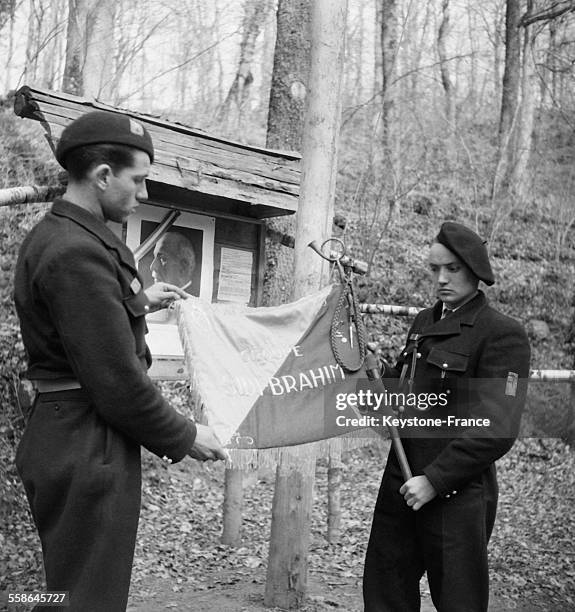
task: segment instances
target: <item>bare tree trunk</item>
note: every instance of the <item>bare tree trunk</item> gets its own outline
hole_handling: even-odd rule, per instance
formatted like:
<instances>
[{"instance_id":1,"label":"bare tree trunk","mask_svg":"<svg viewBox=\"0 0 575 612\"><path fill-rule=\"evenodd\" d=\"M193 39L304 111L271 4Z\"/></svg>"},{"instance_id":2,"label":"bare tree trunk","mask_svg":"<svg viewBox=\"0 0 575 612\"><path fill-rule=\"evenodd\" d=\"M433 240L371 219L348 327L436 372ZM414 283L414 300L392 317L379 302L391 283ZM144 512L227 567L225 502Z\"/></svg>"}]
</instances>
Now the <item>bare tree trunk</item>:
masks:
<instances>
[{"instance_id":1,"label":"bare tree trunk","mask_svg":"<svg viewBox=\"0 0 575 612\"><path fill-rule=\"evenodd\" d=\"M448 127L448 132L452 137L455 132L455 111L453 85L450 74L449 65L449 60L447 50L447 42L450 31L450 9L449 0L442 0L442 17L437 36L437 47L440 64L440 69L441 81L445 96L445 116ZM447 146L451 149L453 144L451 141Z\"/></svg>"},{"instance_id":2,"label":"bare tree trunk","mask_svg":"<svg viewBox=\"0 0 575 612\"><path fill-rule=\"evenodd\" d=\"M399 126L397 101L399 94L399 86L396 82L398 69L399 39L399 33L398 0L378 0L381 4L381 26L379 33L382 64L382 89L380 113L378 117L379 121L376 132L375 144L370 160L371 165L370 170L372 175L379 184L380 197L385 193L389 196L382 199L381 205L377 204L373 215L378 216L381 208L385 206L384 202L392 202L390 210L395 215L399 214L399 201L396 197L402 180L402 160L400 154Z\"/></svg>"},{"instance_id":3,"label":"bare tree trunk","mask_svg":"<svg viewBox=\"0 0 575 612\"><path fill-rule=\"evenodd\" d=\"M532 187L532 182L528 170L533 137L533 130L536 108L536 90L538 78L535 65L535 53L536 37L533 31L533 26L526 26L523 32L524 39L522 63L521 90L521 104L515 132L514 145L511 149L509 188L510 192L522 202L528 200ZM528 4L532 4L531 0Z\"/></svg>"},{"instance_id":4,"label":"bare tree trunk","mask_svg":"<svg viewBox=\"0 0 575 612\"><path fill-rule=\"evenodd\" d=\"M319 256L310 258L308 244L313 239L323 240L330 235L333 216L337 162L337 150L341 112L341 91L347 0L316 0L313 4L310 88L306 109L303 151L302 183L296 229L294 275L295 279L292 297L296 299L317 290L327 278L327 267ZM282 456L278 469L272 513L272 528L265 598L265 604L289 609L299 606L303 600L307 586L307 562L314 479L313 463L307 470L283 462L286 456Z\"/></svg>"},{"instance_id":5,"label":"bare tree trunk","mask_svg":"<svg viewBox=\"0 0 575 612\"><path fill-rule=\"evenodd\" d=\"M218 103L218 107L222 105L224 100L224 62L222 56L221 46L219 44L216 48L216 63L218 79L218 95L217 99ZM218 41L221 37L219 33L219 27L221 16L221 10L218 3L215 3L215 25Z\"/></svg>"},{"instance_id":6,"label":"bare tree trunk","mask_svg":"<svg viewBox=\"0 0 575 612\"><path fill-rule=\"evenodd\" d=\"M14 20L14 15L16 6L16 0L0 0L0 31L4 28L7 23Z\"/></svg>"},{"instance_id":7,"label":"bare tree trunk","mask_svg":"<svg viewBox=\"0 0 575 612\"><path fill-rule=\"evenodd\" d=\"M266 147L297 151L301 151L304 113L308 89L310 62L310 36L311 8L309 0L279 0L277 16L277 31L269 106Z\"/></svg>"},{"instance_id":8,"label":"bare tree trunk","mask_svg":"<svg viewBox=\"0 0 575 612\"><path fill-rule=\"evenodd\" d=\"M148 63L147 60L147 53L145 47L140 54L140 63L139 67L140 77L140 81L143 85L141 87L140 94L140 98L142 107L147 108L149 104L149 99L151 94L148 93L149 89L146 85Z\"/></svg>"},{"instance_id":9,"label":"bare tree trunk","mask_svg":"<svg viewBox=\"0 0 575 612\"><path fill-rule=\"evenodd\" d=\"M357 56L357 65L356 76L353 89L354 93L353 100L358 102L363 99L363 78L364 72L363 67L364 61L363 57L364 53L364 35L363 33L365 28L364 17L364 4L361 2L358 8L359 12L358 17L358 27L359 37L356 54Z\"/></svg>"},{"instance_id":10,"label":"bare tree trunk","mask_svg":"<svg viewBox=\"0 0 575 612\"><path fill-rule=\"evenodd\" d=\"M8 54L5 77L5 90L9 90L11 79L11 74L14 46L14 36L15 14L15 0L10 0L9 4L7 8L8 14L3 16L4 20L9 21L8 48ZM0 30L3 26L3 22L0 20Z\"/></svg>"},{"instance_id":11,"label":"bare tree trunk","mask_svg":"<svg viewBox=\"0 0 575 612\"><path fill-rule=\"evenodd\" d=\"M273 5L271 0L247 0L242 27L242 40L240 46L240 54L237 72L223 104L218 112L218 121L227 124L224 133L233 133L241 128L246 105L249 98L250 87L253 81L251 69L255 52L256 40L262 29L266 19Z\"/></svg>"},{"instance_id":12,"label":"bare tree trunk","mask_svg":"<svg viewBox=\"0 0 575 612\"><path fill-rule=\"evenodd\" d=\"M492 190L492 203L496 210L496 200L500 192L508 193L509 161L509 155L512 138L512 131L517 118L519 101L521 62L521 40L519 26L520 16L520 0L506 0L505 68L503 77L502 96L499 130L498 158L494 175Z\"/></svg>"},{"instance_id":13,"label":"bare tree trunk","mask_svg":"<svg viewBox=\"0 0 575 612\"><path fill-rule=\"evenodd\" d=\"M188 35L190 31L190 17L186 11L178 21L178 44L179 62L183 63L186 61L190 43ZM179 108L186 108L187 102L187 66L184 66L176 72L176 88Z\"/></svg>"},{"instance_id":14,"label":"bare tree trunk","mask_svg":"<svg viewBox=\"0 0 575 612\"><path fill-rule=\"evenodd\" d=\"M383 94L382 105L382 144L394 169L398 158L398 144L396 138L397 131L396 126L396 89L394 85L397 75L398 41L398 11L397 0L382 0L381 42L382 62L382 90Z\"/></svg>"},{"instance_id":15,"label":"bare tree trunk","mask_svg":"<svg viewBox=\"0 0 575 612\"><path fill-rule=\"evenodd\" d=\"M112 96L114 44L114 31L116 2L112 0L97 0L92 6L88 16L88 21L86 29L86 54L84 68L84 95L109 102L112 100Z\"/></svg>"},{"instance_id":16,"label":"bare tree trunk","mask_svg":"<svg viewBox=\"0 0 575 612\"><path fill-rule=\"evenodd\" d=\"M277 29L267 126L266 147L288 150L301 151L305 104L308 92L310 62L311 16L311 3L307 0L280 0L277 11ZM287 302L292 292L293 274L293 249L268 241L266 243L267 263L264 293L264 304L275 305ZM294 216L269 221L267 227L294 236Z\"/></svg>"},{"instance_id":17,"label":"bare tree trunk","mask_svg":"<svg viewBox=\"0 0 575 612\"><path fill-rule=\"evenodd\" d=\"M364 51L366 35L365 3L361 2L355 6L355 10L351 11L348 20L348 24L346 48L345 70L343 90L345 96L343 103L346 107L360 105L364 104L364 96L365 64ZM373 95L371 90L372 84L370 81L370 90L367 97Z\"/></svg>"},{"instance_id":18,"label":"bare tree trunk","mask_svg":"<svg viewBox=\"0 0 575 612\"><path fill-rule=\"evenodd\" d=\"M493 85L494 97L499 104L502 98L502 87L501 64L502 64L501 53L504 46L505 30L505 23L504 12L497 9L494 16L493 27L493 32L491 37L493 56ZM490 25L486 22L486 30ZM500 107L498 111L500 114Z\"/></svg>"},{"instance_id":19,"label":"bare tree trunk","mask_svg":"<svg viewBox=\"0 0 575 612\"><path fill-rule=\"evenodd\" d=\"M374 76L373 80L374 86L374 95L381 96L383 87L383 64L382 41L381 35L383 19L383 4L382 0L376 0L375 5L375 12L376 30L377 34L374 38Z\"/></svg>"},{"instance_id":20,"label":"bare tree trunk","mask_svg":"<svg viewBox=\"0 0 575 612\"><path fill-rule=\"evenodd\" d=\"M550 91L552 102L556 102L558 93L557 82L558 81L557 74L557 65L558 63L556 58L557 50L557 24L553 21L549 21L549 44L547 56L547 63L551 72L551 83L547 85ZM544 96L547 89L543 83L542 89L544 93L542 97Z\"/></svg>"},{"instance_id":21,"label":"bare tree trunk","mask_svg":"<svg viewBox=\"0 0 575 612\"><path fill-rule=\"evenodd\" d=\"M499 130L500 143L504 141L510 132L517 110L520 87L521 53L521 40L519 27L520 13L520 0L506 0L506 22L505 45L505 64L503 80L501 108Z\"/></svg>"},{"instance_id":22,"label":"bare tree trunk","mask_svg":"<svg viewBox=\"0 0 575 612\"><path fill-rule=\"evenodd\" d=\"M112 97L111 85L113 81L114 17L115 2L111 0L69 0L68 7L69 12L68 19L66 58L62 88L65 92L111 101Z\"/></svg>"},{"instance_id":23,"label":"bare tree trunk","mask_svg":"<svg viewBox=\"0 0 575 612\"><path fill-rule=\"evenodd\" d=\"M453 87L450 74L448 61L449 61L447 50L447 41L450 31L450 23L449 4L450 0L442 0L442 15L437 37L437 47L440 64L440 73L442 86L445 94L445 113L447 121L451 124L453 119Z\"/></svg>"},{"instance_id":24,"label":"bare tree trunk","mask_svg":"<svg viewBox=\"0 0 575 612\"><path fill-rule=\"evenodd\" d=\"M53 0L50 4L46 15L41 26L41 30L47 25L47 30L42 43L43 49L41 55L41 84L49 89L55 89L60 84L55 82L58 69L59 54L58 43L59 38L58 33L63 12L61 9L59 0Z\"/></svg>"},{"instance_id":25,"label":"bare tree trunk","mask_svg":"<svg viewBox=\"0 0 575 612\"><path fill-rule=\"evenodd\" d=\"M273 72L273 62L268 62L268 58L274 58L274 54L277 37L277 19L268 19L264 25L262 37L261 56L264 60L260 62L261 80L259 87L257 110L257 118L256 123L259 125L266 125L269 118L269 102L271 95ZM266 141L267 139L267 130L266 132Z\"/></svg>"},{"instance_id":26,"label":"bare tree trunk","mask_svg":"<svg viewBox=\"0 0 575 612\"><path fill-rule=\"evenodd\" d=\"M423 21L415 20L406 42L410 47L410 62L405 71L410 71L408 95L416 106L420 96L419 92L420 82L419 68L420 70L422 56L424 52L433 7L433 3L426 3L425 8L425 13L423 17Z\"/></svg>"},{"instance_id":27,"label":"bare tree trunk","mask_svg":"<svg viewBox=\"0 0 575 612\"><path fill-rule=\"evenodd\" d=\"M26 82L36 82L38 79L38 60L41 32L41 25L44 11L43 7L42 0L30 0L29 5L29 12L27 36L26 51L26 59L24 77Z\"/></svg>"},{"instance_id":28,"label":"bare tree trunk","mask_svg":"<svg viewBox=\"0 0 575 612\"><path fill-rule=\"evenodd\" d=\"M85 4L83 0L69 0L68 9L67 44L66 51L66 59L62 87L63 91L69 93L77 95L82 95L84 91L83 75L84 59L85 61L84 53L82 31L82 23L85 22Z\"/></svg>"},{"instance_id":29,"label":"bare tree trunk","mask_svg":"<svg viewBox=\"0 0 575 612\"><path fill-rule=\"evenodd\" d=\"M480 88L480 84L478 81L477 56L478 50L478 46L474 35L477 30L477 22L475 13L473 7L468 7L467 11L469 40L471 56L470 60L469 91L467 98L468 100L468 107L470 110L473 117L477 109L477 93Z\"/></svg>"}]
</instances>

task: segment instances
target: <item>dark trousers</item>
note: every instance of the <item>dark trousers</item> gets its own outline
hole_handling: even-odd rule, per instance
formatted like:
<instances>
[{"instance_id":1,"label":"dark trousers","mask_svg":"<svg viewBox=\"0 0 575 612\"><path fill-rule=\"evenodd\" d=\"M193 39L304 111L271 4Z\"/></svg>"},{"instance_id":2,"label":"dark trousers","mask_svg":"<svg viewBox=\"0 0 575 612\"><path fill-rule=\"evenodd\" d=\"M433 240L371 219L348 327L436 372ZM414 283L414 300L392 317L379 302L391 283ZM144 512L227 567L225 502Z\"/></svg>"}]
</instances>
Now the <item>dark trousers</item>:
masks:
<instances>
[{"instance_id":1,"label":"dark trousers","mask_svg":"<svg viewBox=\"0 0 575 612\"><path fill-rule=\"evenodd\" d=\"M33 517L41 539L47 587L51 591L70 591L70 608L44 608L50 612L59 609L69 612L121 612L126 609L140 508L141 480L140 446L100 420L81 390L42 394L38 397L17 452L16 463L26 491Z\"/></svg>"},{"instance_id":2,"label":"dark trousers","mask_svg":"<svg viewBox=\"0 0 575 612\"><path fill-rule=\"evenodd\" d=\"M398 491L403 482L397 461L392 451L388 460L377 499L365 562L363 588L365 612L416 612L420 610L420 580L426 571L434 605L439 612L487 612L489 599L487 545L494 523L497 498L497 488L494 471L485 473L449 499L436 498L417 511L408 507Z\"/></svg>"}]
</instances>

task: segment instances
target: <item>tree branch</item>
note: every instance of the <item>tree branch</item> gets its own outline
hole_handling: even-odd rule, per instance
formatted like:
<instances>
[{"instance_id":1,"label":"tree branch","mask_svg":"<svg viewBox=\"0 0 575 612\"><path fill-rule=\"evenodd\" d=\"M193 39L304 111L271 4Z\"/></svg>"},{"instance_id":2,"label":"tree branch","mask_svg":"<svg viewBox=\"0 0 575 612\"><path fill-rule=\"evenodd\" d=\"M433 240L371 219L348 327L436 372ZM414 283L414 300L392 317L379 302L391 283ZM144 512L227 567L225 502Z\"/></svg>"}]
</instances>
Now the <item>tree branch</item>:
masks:
<instances>
[{"instance_id":1,"label":"tree branch","mask_svg":"<svg viewBox=\"0 0 575 612\"><path fill-rule=\"evenodd\" d=\"M519 27L526 27L538 21L549 21L569 12L575 12L575 5L572 0L560 0L548 8L532 13L528 12L524 14L519 23Z\"/></svg>"},{"instance_id":2,"label":"tree branch","mask_svg":"<svg viewBox=\"0 0 575 612\"><path fill-rule=\"evenodd\" d=\"M169 73L182 67L190 63L219 45L225 40L238 33L239 29L225 36L220 40L215 42L184 61L161 72L145 82L144 84L125 95L121 97L121 103L123 103L137 93L143 90L146 86Z\"/></svg>"}]
</instances>

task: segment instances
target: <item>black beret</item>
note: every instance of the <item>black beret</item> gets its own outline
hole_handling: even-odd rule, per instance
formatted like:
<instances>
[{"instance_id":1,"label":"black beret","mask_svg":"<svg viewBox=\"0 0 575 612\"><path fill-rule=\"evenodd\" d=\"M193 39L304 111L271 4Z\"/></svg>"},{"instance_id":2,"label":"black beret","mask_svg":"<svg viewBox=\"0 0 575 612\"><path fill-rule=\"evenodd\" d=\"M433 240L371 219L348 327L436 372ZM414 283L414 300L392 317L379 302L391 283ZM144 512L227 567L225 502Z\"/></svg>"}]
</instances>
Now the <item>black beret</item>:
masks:
<instances>
[{"instance_id":1,"label":"black beret","mask_svg":"<svg viewBox=\"0 0 575 612\"><path fill-rule=\"evenodd\" d=\"M488 285L493 285L495 281L489 260L488 253L483 240L475 232L461 224L452 222L443 223L437 236L436 241L444 246L454 253L458 258L468 266L475 276Z\"/></svg>"},{"instance_id":2,"label":"black beret","mask_svg":"<svg viewBox=\"0 0 575 612\"><path fill-rule=\"evenodd\" d=\"M154 151L151 136L142 124L128 115L103 111L92 111L81 116L68 125L63 131L56 148L56 158L62 167L66 168L65 158L68 153L74 149L83 146L97 144L121 144L142 150L150 156L150 162L154 161Z\"/></svg>"}]
</instances>

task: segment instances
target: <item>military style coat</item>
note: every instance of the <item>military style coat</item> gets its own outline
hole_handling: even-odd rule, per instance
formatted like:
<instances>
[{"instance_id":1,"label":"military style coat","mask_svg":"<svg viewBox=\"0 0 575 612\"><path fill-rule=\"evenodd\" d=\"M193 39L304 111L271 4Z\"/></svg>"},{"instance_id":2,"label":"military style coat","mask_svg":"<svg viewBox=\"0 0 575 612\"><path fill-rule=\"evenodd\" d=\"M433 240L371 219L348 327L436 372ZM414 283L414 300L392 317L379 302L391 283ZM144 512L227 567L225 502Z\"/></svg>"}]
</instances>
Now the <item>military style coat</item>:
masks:
<instances>
[{"instance_id":1,"label":"military style coat","mask_svg":"<svg viewBox=\"0 0 575 612\"><path fill-rule=\"evenodd\" d=\"M70 593L69 612L121 612L126 609L140 508L141 486L141 445L157 455L179 462L192 448L196 432L195 425L168 405L145 372L151 360L145 341L145 313L150 309L131 252L101 219L65 200L57 200L48 214L30 233L22 245L16 271L15 300L29 362L28 377L38 380L71 380L82 387L38 394L15 458L42 544L47 589Z\"/></svg>"},{"instance_id":2,"label":"military style coat","mask_svg":"<svg viewBox=\"0 0 575 612\"><path fill-rule=\"evenodd\" d=\"M51 210L26 238L21 250L15 278L15 300L29 362L28 376L32 379L77 379L103 421L156 454L178 462L194 446L195 426L169 406L146 374L151 358L145 341L146 325L144 316L150 308L131 251L100 219L82 208L59 198L55 201Z\"/></svg>"},{"instance_id":3,"label":"military style coat","mask_svg":"<svg viewBox=\"0 0 575 612\"><path fill-rule=\"evenodd\" d=\"M393 371L385 374L402 378L401 391L420 395L431 394L433 405L422 411L409 406L403 416L440 420L441 424L428 427L417 427L404 431L406 452L414 474L425 474L440 496L449 496L480 475L510 449L517 435L521 413L524 407L529 371L530 349L525 331L518 322L490 307L481 290L473 299L441 320L442 302L418 314L409 332L407 343ZM447 403L444 407L434 398L441 394Z\"/></svg>"},{"instance_id":4,"label":"military style coat","mask_svg":"<svg viewBox=\"0 0 575 612\"><path fill-rule=\"evenodd\" d=\"M399 429L413 476L426 475L438 494L417 511L408 506L399 489L404 481L393 446L390 451L375 507L366 558L363 587L365 611L394 610L416 611L420 609L419 581L426 571L434 605L439 610L464 610L486 612L488 608L489 590L487 545L495 522L498 492L495 461L510 449L516 436L526 393L530 351L526 335L520 323L490 308L483 293L479 292L470 301L441 319L442 302L419 313L410 329L406 345L395 367L386 372L386 388L405 395L403 419L424 419L423 423Z\"/></svg>"}]
</instances>

